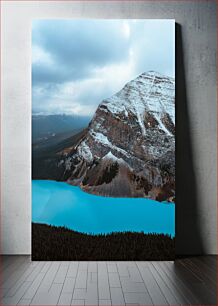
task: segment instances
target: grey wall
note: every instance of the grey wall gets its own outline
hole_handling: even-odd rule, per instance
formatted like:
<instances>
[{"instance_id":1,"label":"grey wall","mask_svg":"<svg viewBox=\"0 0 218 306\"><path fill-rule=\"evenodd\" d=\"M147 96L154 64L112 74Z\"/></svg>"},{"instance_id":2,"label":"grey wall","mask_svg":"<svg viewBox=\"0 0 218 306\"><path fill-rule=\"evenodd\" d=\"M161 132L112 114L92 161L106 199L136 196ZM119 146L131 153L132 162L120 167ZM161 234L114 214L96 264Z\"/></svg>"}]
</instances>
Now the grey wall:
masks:
<instances>
[{"instance_id":1,"label":"grey wall","mask_svg":"<svg viewBox=\"0 0 218 306\"><path fill-rule=\"evenodd\" d=\"M216 206L216 112L216 1L210 1L131 1L85 1L77 2L61 1L57 2L47 1L2 1L2 65L1 69L2 77L2 165L1 169L2 182L1 227L2 254L29 254L31 250L31 229L30 225L31 215L31 102L31 19L36 18L174 18L177 23L177 105L176 109L177 121L177 253L182 254L201 253L217 253L216 222L217 215Z\"/></svg>"}]
</instances>

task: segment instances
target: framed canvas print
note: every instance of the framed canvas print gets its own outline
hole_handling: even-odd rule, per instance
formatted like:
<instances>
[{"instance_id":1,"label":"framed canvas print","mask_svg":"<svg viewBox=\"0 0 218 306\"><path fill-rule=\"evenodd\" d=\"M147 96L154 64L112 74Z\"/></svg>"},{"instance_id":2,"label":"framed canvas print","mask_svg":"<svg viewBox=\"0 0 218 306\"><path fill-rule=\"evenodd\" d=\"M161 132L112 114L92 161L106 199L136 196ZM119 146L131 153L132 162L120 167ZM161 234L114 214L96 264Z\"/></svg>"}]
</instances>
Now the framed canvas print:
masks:
<instances>
[{"instance_id":1,"label":"framed canvas print","mask_svg":"<svg viewBox=\"0 0 218 306\"><path fill-rule=\"evenodd\" d=\"M32 260L173 260L175 252L175 20L120 20L80 19L51 20L35 20L32 25Z\"/></svg>"}]
</instances>

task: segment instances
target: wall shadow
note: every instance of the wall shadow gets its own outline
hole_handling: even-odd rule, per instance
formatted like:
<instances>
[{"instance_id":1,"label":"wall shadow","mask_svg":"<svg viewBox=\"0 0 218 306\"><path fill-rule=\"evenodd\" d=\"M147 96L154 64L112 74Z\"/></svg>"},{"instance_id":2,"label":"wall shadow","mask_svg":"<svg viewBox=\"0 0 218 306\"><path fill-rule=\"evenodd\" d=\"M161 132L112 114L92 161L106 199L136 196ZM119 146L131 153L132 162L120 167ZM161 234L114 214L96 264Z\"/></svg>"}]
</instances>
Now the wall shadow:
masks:
<instances>
[{"instance_id":1,"label":"wall shadow","mask_svg":"<svg viewBox=\"0 0 218 306\"><path fill-rule=\"evenodd\" d=\"M184 60L184 53L182 39L182 26L176 23L176 258L180 255L185 255L204 254L204 247L203 240L201 236L200 224L198 210L197 184L194 166L192 143L192 137L190 127L190 118L188 108L190 102L187 97Z\"/></svg>"}]
</instances>

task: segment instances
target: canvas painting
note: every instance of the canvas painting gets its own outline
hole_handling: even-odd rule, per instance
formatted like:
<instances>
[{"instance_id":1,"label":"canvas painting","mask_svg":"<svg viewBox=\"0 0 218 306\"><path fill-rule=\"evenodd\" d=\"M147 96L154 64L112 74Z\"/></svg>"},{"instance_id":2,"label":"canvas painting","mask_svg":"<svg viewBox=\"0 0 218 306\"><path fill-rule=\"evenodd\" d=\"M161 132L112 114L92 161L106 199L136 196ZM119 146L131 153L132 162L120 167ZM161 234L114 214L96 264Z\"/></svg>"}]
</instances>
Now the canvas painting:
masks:
<instances>
[{"instance_id":1,"label":"canvas painting","mask_svg":"<svg viewBox=\"0 0 218 306\"><path fill-rule=\"evenodd\" d=\"M45 20L33 20L32 29L32 260L173 260L175 252L175 21L162 19L114 20L87 19Z\"/></svg>"}]
</instances>

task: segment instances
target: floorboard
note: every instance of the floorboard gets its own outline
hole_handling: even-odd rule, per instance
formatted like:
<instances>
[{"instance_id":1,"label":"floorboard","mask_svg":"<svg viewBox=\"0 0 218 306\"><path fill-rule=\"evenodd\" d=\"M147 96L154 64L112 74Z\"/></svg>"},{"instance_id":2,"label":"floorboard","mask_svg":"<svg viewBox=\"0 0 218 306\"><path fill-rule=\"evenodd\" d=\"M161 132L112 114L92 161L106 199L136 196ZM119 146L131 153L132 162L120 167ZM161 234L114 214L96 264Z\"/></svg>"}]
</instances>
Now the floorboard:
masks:
<instances>
[{"instance_id":1,"label":"floorboard","mask_svg":"<svg viewBox=\"0 0 218 306\"><path fill-rule=\"evenodd\" d=\"M1 293L2 299L0 305L112 305L128 305L126 306L146 305L217 305L217 256L203 256L182 258L172 262L168 261L162 262L120 262L68 262L32 262L29 256L1 256Z\"/></svg>"}]
</instances>

